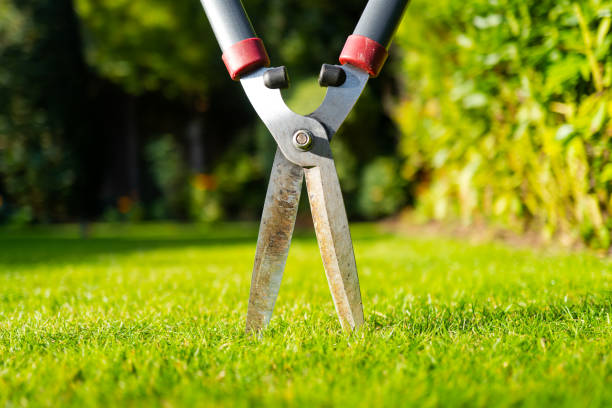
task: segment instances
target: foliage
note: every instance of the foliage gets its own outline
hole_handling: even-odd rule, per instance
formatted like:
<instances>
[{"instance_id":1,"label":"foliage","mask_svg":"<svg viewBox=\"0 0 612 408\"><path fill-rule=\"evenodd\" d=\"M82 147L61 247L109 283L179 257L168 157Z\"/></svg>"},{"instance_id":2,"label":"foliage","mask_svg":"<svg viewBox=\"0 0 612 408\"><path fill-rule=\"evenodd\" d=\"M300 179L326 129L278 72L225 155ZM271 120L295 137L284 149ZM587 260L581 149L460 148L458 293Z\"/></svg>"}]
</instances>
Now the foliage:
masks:
<instances>
[{"instance_id":1,"label":"foliage","mask_svg":"<svg viewBox=\"0 0 612 408\"><path fill-rule=\"evenodd\" d=\"M405 178L419 180L415 190L421 212L431 218L459 216L467 222L482 216L521 229L526 225L539 227L546 238L558 233L568 240L583 239L597 247L609 248L612 225L612 166L610 159L612 132L612 60L610 27L612 15L612 4L609 0L567 1L472 0L467 2L442 1L438 2L415 1L400 31L398 41L405 53L402 67L405 96L397 108L395 118L402 132L401 153L405 159L402 173Z\"/></svg>"},{"instance_id":2,"label":"foliage","mask_svg":"<svg viewBox=\"0 0 612 408\"><path fill-rule=\"evenodd\" d=\"M168 97L203 95L212 82L210 78L218 77L223 72L216 60L220 53L211 31L204 18L201 5L198 1L117 0L110 2L99 2L88 0L75 0L75 4L84 28L86 43L86 56L89 63L103 76L119 84L132 94L162 90Z\"/></svg>"},{"instance_id":3,"label":"foliage","mask_svg":"<svg viewBox=\"0 0 612 408\"><path fill-rule=\"evenodd\" d=\"M112 220L167 217L184 219L213 220L223 217L252 219L258 217L275 146L238 86L229 80L220 57L220 52L199 1L121 0L102 2L87 0L10 0L0 4L0 188L2 222L9 216L23 222L107 219ZM246 0L245 6L275 65L287 64L295 87L287 95L296 109L312 110L325 92L317 86L315 77L322 62L333 63L364 6L349 0L329 2ZM334 142L339 172L350 216L363 216L358 202L361 173L379 154L392 155L396 144L389 118L384 115L380 100L393 80L389 69L371 85ZM173 154L151 157L151 150L162 135L173 135ZM164 166L183 168L162 175Z\"/></svg>"},{"instance_id":4,"label":"foliage","mask_svg":"<svg viewBox=\"0 0 612 408\"><path fill-rule=\"evenodd\" d=\"M384 234L367 224L352 227L360 270L367 325L355 335L341 334L313 234L299 233L292 244L285 277L270 328L261 338L247 338L243 332L256 231L256 225L191 226L154 224L129 226L93 225L89 240L80 240L77 227L0 232L0 286L0 405L67 406L422 406L426 407L507 406L610 406L612 402L612 308L609 292L612 276L611 263L588 254L550 255L489 245L474 245L450 240L406 238Z\"/></svg>"},{"instance_id":5,"label":"foliage","mask_svg":"<svg viewBox=\"0 0 612 408\"><path fill-rule=\"evenodd\" d=\"M180 149L172 135L164 135L148 144L145 150L147 161L157 188L162 192L163 201L162 201L156 218L165 218L169 216L175 218L180 218L185 216L184 211L187 205L188 197L188 184L185 182L188 178L188 170L185 165Z\"/></svg>"},{"instance_id":6,"label":"foliage","mask_svg":"<svg viewBox=\"0 0 612 408\"><path fill-rule=\"evenodd\" d=\"M189 219L201 222L210 222L217 221L222 218L224 214L221 202L220 195L217 190L218 185L214 175L201 173L192 175L191 182L189 185Z\"/></svg>"},{"instance_id":7,"label":"foliage","mask_svg":"<svg viewBox=\"0 0 612 408\"><path fill-rule=\"evenodd\" d=\"M193 221L210 222L220 219L223 214L218 189L217 177L213 174L208 174L192 172L188 169L183 159L184 155L180 146L172 135L166 134L150 142L145 149L146 158L156 186L161 192L161 196L151 207L151 216L155 219L188 219Z\"/></svg>"},{"instance_id":8,"label":"foliage","mask_svg":"<svg viewBox=\"0 0 612 408\"><path fill-rule=\"evenodd\" d=\"M86 34L88 60L103 76L123 85L131 94L162 89L169 97L186 94L204 94L212 87L227 87L227 74L220 59L221 53L213 35L199 1L170 2L159 0L115 0L111 2L97 2L90 0L74 0ZM274 64L284 64L300 76L317 72L323 61L331 62L335 61L347 34L351 31L362 6L348 0L331 3L325 1L307 2L295 0L287 1L247 0L244 5L259 36L264 39ZM322 24L333 19L336 24ZM301 24L292 24L299 20Z\"/></svg>"},{"instance_id":9,"label":"foliage","mask_svg":"<svg viewBox=\"0 0 612 408\"><path fill-rule=\"evenodd\" d=\"M359 205L362 213L369 218L375 218L396 213L405 202L406 199L404 186L405 182L399 175L399 167L396 159L391 157L382 157L375 160L366 167L363 172L359 200Z\"/></svg>"},{"instance_id":10,"label":"foliage","mask_svg":"<svg viewBox=\"0 0 612 408\"><path fill-rule=\"evenodd\" d=\"M85 153L87 128L84 82L85 73L81 58L75 18L68 1L60 0L49 3L33 0L2 2L0 7L0 193L3 189L17 208L15 219L22 221L60 219L65 219L68 211L77 207L71 200L80 195L68 193L70 188L86 190L85 185L95 180L82 180L87 165L80 160L80 153ZM89 158L85 163L96 163L95 158Z\"/></svg>"}]
</instances>

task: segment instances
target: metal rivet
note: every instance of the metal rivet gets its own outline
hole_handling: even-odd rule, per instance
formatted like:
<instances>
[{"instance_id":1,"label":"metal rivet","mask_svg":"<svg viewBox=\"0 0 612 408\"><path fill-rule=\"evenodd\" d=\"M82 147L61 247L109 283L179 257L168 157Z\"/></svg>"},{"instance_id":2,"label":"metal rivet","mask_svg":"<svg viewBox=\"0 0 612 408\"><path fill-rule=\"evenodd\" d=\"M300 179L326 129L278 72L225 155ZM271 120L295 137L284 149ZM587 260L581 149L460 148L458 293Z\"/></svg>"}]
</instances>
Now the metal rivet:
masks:
<instances>
[{"instance_id":1,"label":"metal rivet","mask_svg":"<svg viewBox=\"0 0 612 408\"><path fill-rule=\"evenodd\" d=\"M313 141L313 137L311 133L307 130L299 130L294 133L293 138L293 144L298 150L307 151L311 149Z\"/></svg>"}]
</instances>

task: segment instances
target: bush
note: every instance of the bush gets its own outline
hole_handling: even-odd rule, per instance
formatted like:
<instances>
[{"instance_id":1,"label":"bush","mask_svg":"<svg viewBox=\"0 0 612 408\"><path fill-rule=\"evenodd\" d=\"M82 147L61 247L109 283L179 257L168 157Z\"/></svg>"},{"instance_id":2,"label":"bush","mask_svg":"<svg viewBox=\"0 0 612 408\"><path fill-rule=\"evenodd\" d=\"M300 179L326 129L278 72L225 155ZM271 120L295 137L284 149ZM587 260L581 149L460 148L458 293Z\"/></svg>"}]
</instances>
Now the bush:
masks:
<instances>
[{"instance_id":1,"label":"bush","mask_svg":"<svg viewBox=\"0 0 612 408\"><path fill-rule=\"evenodd\" d=\"M561 235L572 240L581 239L596 247L610 247L612 167L610 160L612 101L610 87L612 80L611 34L612 1L524 0L471 0L464 2L443 0L438 2L417 1L411 7L396 41L405 52L401 67L404 95L394 114L402 135L401 154L404 158L402 177L417 181L417 209L430 218L460 217L467 223L481 217L518 228L537 227L548 238Z\"/></svg>"},{"instance_id":2,"label":"bush","mask_svg":"<svg viewBox=\"0 0 612 408\"><path fill-rule=\"evenodd\" d=\"M189 173L179 146L172 135L167 134L152 141L146 147L146 158L149 165L152 176L158 189L160 190L162 198L156 210L156 215L160 218L172 217L173 218L184 218L187 211L189 199Z\"/></svg>"},{"instance_id":3,"label":"bush","mask_svg":"<svg viewBox=\"0 0 612 408\"><path fill-rule=\"evenodd\" d=\"M393 214L397 212L405 202L406 195L404 189L406 182L401 178L397 177L398 173L398 166L396 158L385 157L381 157L366 166L363 172L359 193L359 199L358 203L361 213L368 218L372 219Z\"/></svg>"}]
</instances>

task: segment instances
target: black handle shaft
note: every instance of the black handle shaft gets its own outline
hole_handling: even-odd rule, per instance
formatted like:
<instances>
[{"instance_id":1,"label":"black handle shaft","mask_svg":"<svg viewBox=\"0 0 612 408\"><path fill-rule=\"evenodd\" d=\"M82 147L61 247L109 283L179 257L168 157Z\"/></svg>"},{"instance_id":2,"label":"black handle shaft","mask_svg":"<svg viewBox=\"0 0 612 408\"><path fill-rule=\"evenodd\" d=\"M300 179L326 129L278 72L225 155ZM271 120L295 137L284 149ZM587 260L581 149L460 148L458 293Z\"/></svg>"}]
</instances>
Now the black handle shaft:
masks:
<instances>
[{"instance_id":1,"label":"black handle shaft","mask_svg":"<svg viewBox=\"0 0 612 408\"><path fill-rule=\"evenodd\" d=\"M410 0L369 0L353 33L355 35L367 37L388 48Z\"/></svg>"},{"instance_id":2,"label":"black handle shaft","mask_svg":"<svg viewBox=\"0 0 612 408\"><path fill-rule=\"evenodd\" d=\"M203 7L214 32L218 42L223 52L232 45L246 39L256 37L254 30L250 21L240 0L201 0Z\"/></svg>"}]
</instances>

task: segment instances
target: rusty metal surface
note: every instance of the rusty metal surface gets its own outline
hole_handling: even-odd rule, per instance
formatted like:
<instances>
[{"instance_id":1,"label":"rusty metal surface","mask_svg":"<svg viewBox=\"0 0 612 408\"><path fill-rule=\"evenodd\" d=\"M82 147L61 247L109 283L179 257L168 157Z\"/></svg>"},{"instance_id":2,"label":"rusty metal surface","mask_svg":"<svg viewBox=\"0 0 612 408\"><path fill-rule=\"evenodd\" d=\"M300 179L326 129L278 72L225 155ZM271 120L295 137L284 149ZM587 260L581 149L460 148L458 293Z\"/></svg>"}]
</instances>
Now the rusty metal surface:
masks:
<instances>
[{"instance_id":1,"label":"rusty metal surface","mask_svg":"<svg viewBox=\"0 0 612 408\"><path fill-rule=\"evenodd\" d=\"M247 332L258 331L269 323L278 293L293 231L300 195L302 179L305 173L316 233L330 290L342 327L351 330L363 324L364 318L358 277L348 223L338 179L329 144L330 139L349 113L366 85L369 75L349 65L344 65L347 79L342 86L329 88L321 106L309 116L302 116L295 113L286 106L279 90L266 88L262 78L269 68L262 68L242 77L241 83L251 103L277 143L278 148L266 198L260 229L253 273L247 317ZM293 134L307 134L311 141L305 149L299 142L295 144Z\"/></svg>"},{"instance_id":2,"label":"rusty metal surface","mask_svg":"<svg viewBox=\"0 0 612 408\"><path fill-rule=\"evenodd\" d=\"M294 228L303 180L303 169L287 160L281 151L277 149L267 192L260 226L252 278L246 325L246 332L257 331L263 328L269 323L278 294Z\"/></svg>"},{"instance_id":3,"label":"rusty metal surface","mask_svg":"<svg viewBox=\"0 0 612 408\"><path fill-rule=\"evenodd\" d=\"M364 321L363 309L358 276L351 237L343 199L334 163L330 151L328 159L322 160L319 166L304 169L314 225L327 279L338 316L343 329L352 330L362 325Z\"/></svg>"}]
</instances>

